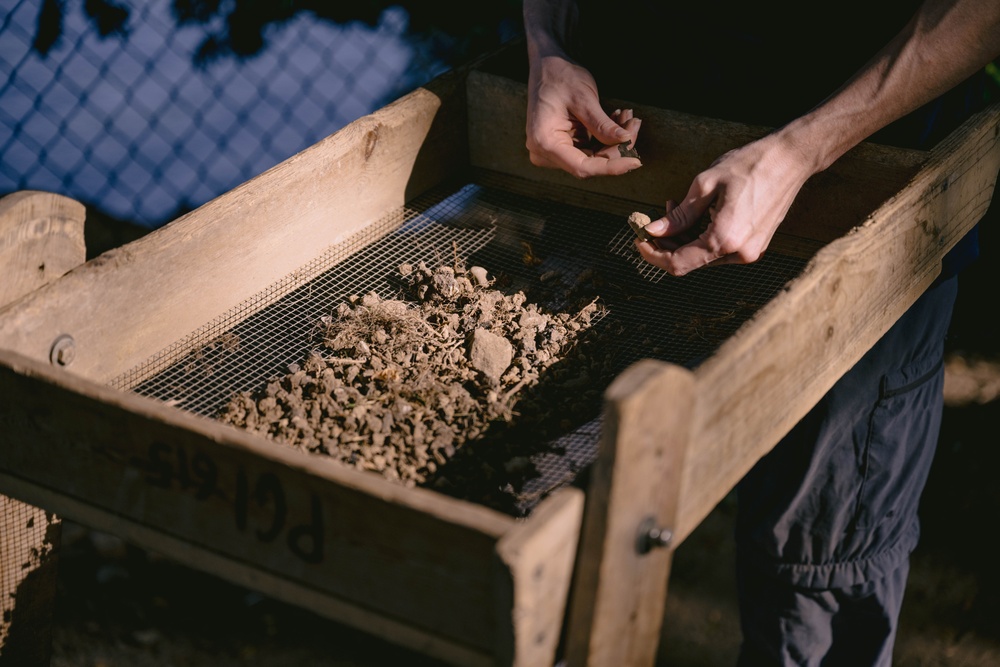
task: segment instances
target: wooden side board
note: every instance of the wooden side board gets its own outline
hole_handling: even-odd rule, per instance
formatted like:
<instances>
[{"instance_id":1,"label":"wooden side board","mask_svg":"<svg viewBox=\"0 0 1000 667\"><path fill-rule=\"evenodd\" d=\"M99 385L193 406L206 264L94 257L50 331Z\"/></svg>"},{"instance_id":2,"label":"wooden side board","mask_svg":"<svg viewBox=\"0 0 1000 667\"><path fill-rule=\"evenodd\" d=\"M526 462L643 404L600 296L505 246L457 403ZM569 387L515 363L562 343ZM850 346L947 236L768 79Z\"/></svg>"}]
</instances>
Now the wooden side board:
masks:
<instances>
[{"instance_id":1,"label":"wooden side board","mask_svg":"<svg viewBox=\"0 0 1000 667\"><path fill-rule=\"evenodd\" d=\"M652 665L655 658L655 630L661 620L670 551L678 546L737 483L910 306L940 273L941 259L985 214L994 192L1000 161L1000 104L969 120L936 148L910 182L869 216L862 226L822 248L795 280L691 373L679 367L641 362L623 372L605 395L609 413L590 487L569 615L569 664L595 666L610 664ZM673 534L665 553L640 553L633 541L643 528L643 508Z\"/></svg>"},{"instance_id":2,"label":"wooden side board","mask_svg":"<svg viewBox=\"0 0 1000 667\"><path fill-rule=\"evenodd\" d=\"M577 206L591 192L630 201L661 210L667 198L680 199L685 195L693 178L723 153L765 135L767 128L689 115L620 100L606 100L608 107L632 108L644 122L636 145L644 166L623 176L581 181L561 171L536 167L529 162L525 142L527 87L520 81L480 71L471 71L467 82L470 162L475 166L562 188L575 189ZM779 232L791 244L802 238L809 244L831 242L861 222L884 201L900 190L928 157L925 152L863 143L842 157L834 166L810 180L800 193Z\"/></svg>"},{"instance_id":3,"label":"wooden side board","mask_svg":"<svg viewBox=\"0 0 1000 667\"><path fill-rule=\"evenodd\" d=\"M698 410L682 487L676 539L681 541L753 465L925 290L939 272L941 257L982 217L991 200L1000 160L997 137L1000 106L976 115L929 153L863 143L805 185L779 232L822 247L805 272L717 352L697 371ZM760 136L768 130L631 104L644 125L637 145L645 166L622 177L579 181L564 173L531 166L524 145L526 86L518 80L478 71L468 75L470 159L475 166L523 179L551 184L562 201L591 203L596 192L617 206L628 201L656 206L669 194L685 191L692 177L723 152Z\"/></svg>"},{"instance_id":4,"label":"wooden side board","mask_svg":"<svg viewBox=\"0 0 1000 667\"><path fill-rule=\"evenodd\" d=\"M561 635L577 548L585 495L578 489L567 487L558 490L539 505L526 521L521 521L498 542L497 551L499 565L497 607L499 633L494 661L497 666L508 665L516 667L553 667Z\"/></svg>"},{"instance_id":5,"label":"wooden side board","mask_svg":"<svg viewBox=\"0 0 1000 667\"><path fill-rule=\"evenodd\" d=\"M925 165L900 192L872 213L862 226L822 249L798 278L732 337L696 371L697 406L680 496L682 500L675 532L679 540L688 535L756 462L817 402L835 381L855 363L939 275L942 257L982 218L991 202L1000 165L1000 105L996 105L972 118L935 147Z\"/></svg>"},{"instance_id":6,"label":"wooden side board","mask_svg":"<svg viewBox=\"0 0 1000 667\"><path fill-rule=\"evenodd\" d=\"M505 515L421 489L410 489L316 456L304 454L142 397L105 388L14 353L0 350L0 490L31 503L119 535L184 562L306 606L315 602L316 610L460 664L491 664L498 637L496 606L496 542L521 525Z\"/></svg>"},{"instance_id":7,"label":"wooden side board","mask_svg":"<svg viewBox=\"0 0 1000 667\"><path fill-rule=\"evenodd\" d=\"M108 389L14 353L0 350L0 490L214 574L457 665L547 667L553 663L560 637L581 521L583 493L565 488L543 501L527 519L519 519L422 489L410 489L324 458L302 453L139 396Z\"/></svg>"},{"instance_id":8,"label":"wooden side board","mask_svg":"<svg viewBox=\"0 0 1000 667\"><path fill-rule=\"evenodd\" d=\"M466 163L464 78L458 74L440 79L355 122L273 168L140 239L95 258L76 271L12 304L0 318L0 347L37 359L46 359L53 342L64 333L74 337L76 353L72 372L97 381L107 381L306 264L322 249L345 238L400 206Z\"/></svg>"}]
</instances>

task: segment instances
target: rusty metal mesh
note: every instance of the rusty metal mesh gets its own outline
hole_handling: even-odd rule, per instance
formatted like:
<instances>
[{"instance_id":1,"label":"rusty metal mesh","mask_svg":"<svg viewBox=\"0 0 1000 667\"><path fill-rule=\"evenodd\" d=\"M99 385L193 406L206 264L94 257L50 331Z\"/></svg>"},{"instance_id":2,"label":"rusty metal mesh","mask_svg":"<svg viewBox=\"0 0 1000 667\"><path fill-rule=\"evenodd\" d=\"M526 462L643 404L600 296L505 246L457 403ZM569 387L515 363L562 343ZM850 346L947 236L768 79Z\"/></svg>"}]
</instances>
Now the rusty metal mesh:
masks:
<instances>
[{"instance_id":1,"label":"rusty metal mesh","mask_svg":"<svg viewBox=\"0 0 1000 667\"><path fill-rule=\"evenodd\" d=\"M493 275L505 275L506 289L513 290L542 278L572 282L588 272L599 271L607 290L599 294L607 310L601 323L617 325L613 349L607 349L618 372L639 359L651 357L693 368L803 269L806 260L772 253L753 265L712 267L678 279L642 261L632 245L633 234L623 216L553 202L539 185L521 183L516 194L483 178L433 193L395 212L351 238L326 250L310 263L121 376L111 384L205 416L214 417L235 392L256 390L270 379L295 369L309 354L318 321L347 296L374 291L384 298L395 297L396 284L392 279L401 263L437 265L459 259L486 267ZM571 482L595 459L601 417L596 410L593 419L562 434L553 448L533 458L540 475L517 492L524 512L552 489Z\"/></svg>"}]
</instances>

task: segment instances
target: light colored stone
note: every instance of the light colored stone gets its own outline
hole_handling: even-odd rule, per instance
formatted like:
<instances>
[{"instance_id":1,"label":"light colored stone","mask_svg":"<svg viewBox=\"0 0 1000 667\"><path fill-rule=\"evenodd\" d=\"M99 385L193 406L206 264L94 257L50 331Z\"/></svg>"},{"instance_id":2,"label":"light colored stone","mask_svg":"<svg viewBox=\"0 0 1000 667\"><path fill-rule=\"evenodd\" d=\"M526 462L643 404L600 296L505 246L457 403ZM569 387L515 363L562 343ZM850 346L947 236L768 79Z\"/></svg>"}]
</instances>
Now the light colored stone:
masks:
<instances>
[{"instance_id":1,"label":"light colored stone","mask_svg":"<svg viewBox=\"0 0 1000 667\"><path fill-rule=\"evenodd\" d=\"M473 333L470 339L468 352L470 364L477 370L492 379L498 380L510 364L513 358L513 346L506 338L481 328L477 328Z\"/></svg>"}]
</instances>

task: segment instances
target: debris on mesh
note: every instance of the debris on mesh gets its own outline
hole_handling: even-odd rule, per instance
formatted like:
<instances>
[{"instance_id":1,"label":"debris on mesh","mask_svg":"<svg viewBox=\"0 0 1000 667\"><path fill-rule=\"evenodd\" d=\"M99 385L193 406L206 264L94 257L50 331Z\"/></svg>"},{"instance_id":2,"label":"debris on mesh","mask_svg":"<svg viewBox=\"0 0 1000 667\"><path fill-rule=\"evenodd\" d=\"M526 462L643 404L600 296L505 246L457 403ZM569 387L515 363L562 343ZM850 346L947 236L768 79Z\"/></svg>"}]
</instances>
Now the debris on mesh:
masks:
<instances>
[{"instance_id":1,"label":"debris on mesh","mask_svg":"<svg viewBox=\"0 0 1000 667\"><path fill-rule=\"evenodd\" d=\"M372 293L348 298L317 324L317 346L301 365L254 392L240 392L222 409L221 420L306 451L325 455L407 485L423 485L511 512L519 489L533 474L531 457L551 447L557 435L592 418L599 409L601 393L613 374L608 354L592 352L601 339L599 323L605 311L597 298L578 299L572 307L550 310L530 300L524 291L502 292L485 268L457 263L430 268L423 263L398 267L400 297L387 299Z\"/></svg>"}]
</instances>

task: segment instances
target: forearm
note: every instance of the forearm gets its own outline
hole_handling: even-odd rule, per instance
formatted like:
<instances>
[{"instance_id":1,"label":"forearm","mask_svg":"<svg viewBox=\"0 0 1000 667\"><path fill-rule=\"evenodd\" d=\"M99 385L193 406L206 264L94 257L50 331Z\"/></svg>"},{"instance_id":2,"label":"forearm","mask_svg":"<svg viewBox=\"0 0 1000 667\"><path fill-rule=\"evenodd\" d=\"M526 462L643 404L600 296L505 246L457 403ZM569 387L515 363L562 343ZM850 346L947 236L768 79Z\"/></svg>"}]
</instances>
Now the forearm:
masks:
<instances>
[{"instance_id":1,"label":"forearm","mask_svg":"<svg viewBox=\"0 0 1000 667\"><path fill-rule=\"evenodd\" d=\"M882 128L957 85L1000 54L1000 3L995 0L926 0L918 12L902 31L845 84L813 110L779 130L777 136L812 161L814 173L823 170L851 148Z\"/></svg>"},{"instance_id":2,"label":"forearm","mask_svg":"<svg viewBox=\"0 0 1000 667\"><path fill-rule=\"evenodd\" d=\"M524 0L523 5L523 14L529 61L534 62L541 58L554 55L562 57L570 57L572 39L578 16L576 2L572 0Z\"/></svg>"}]
</instances>

